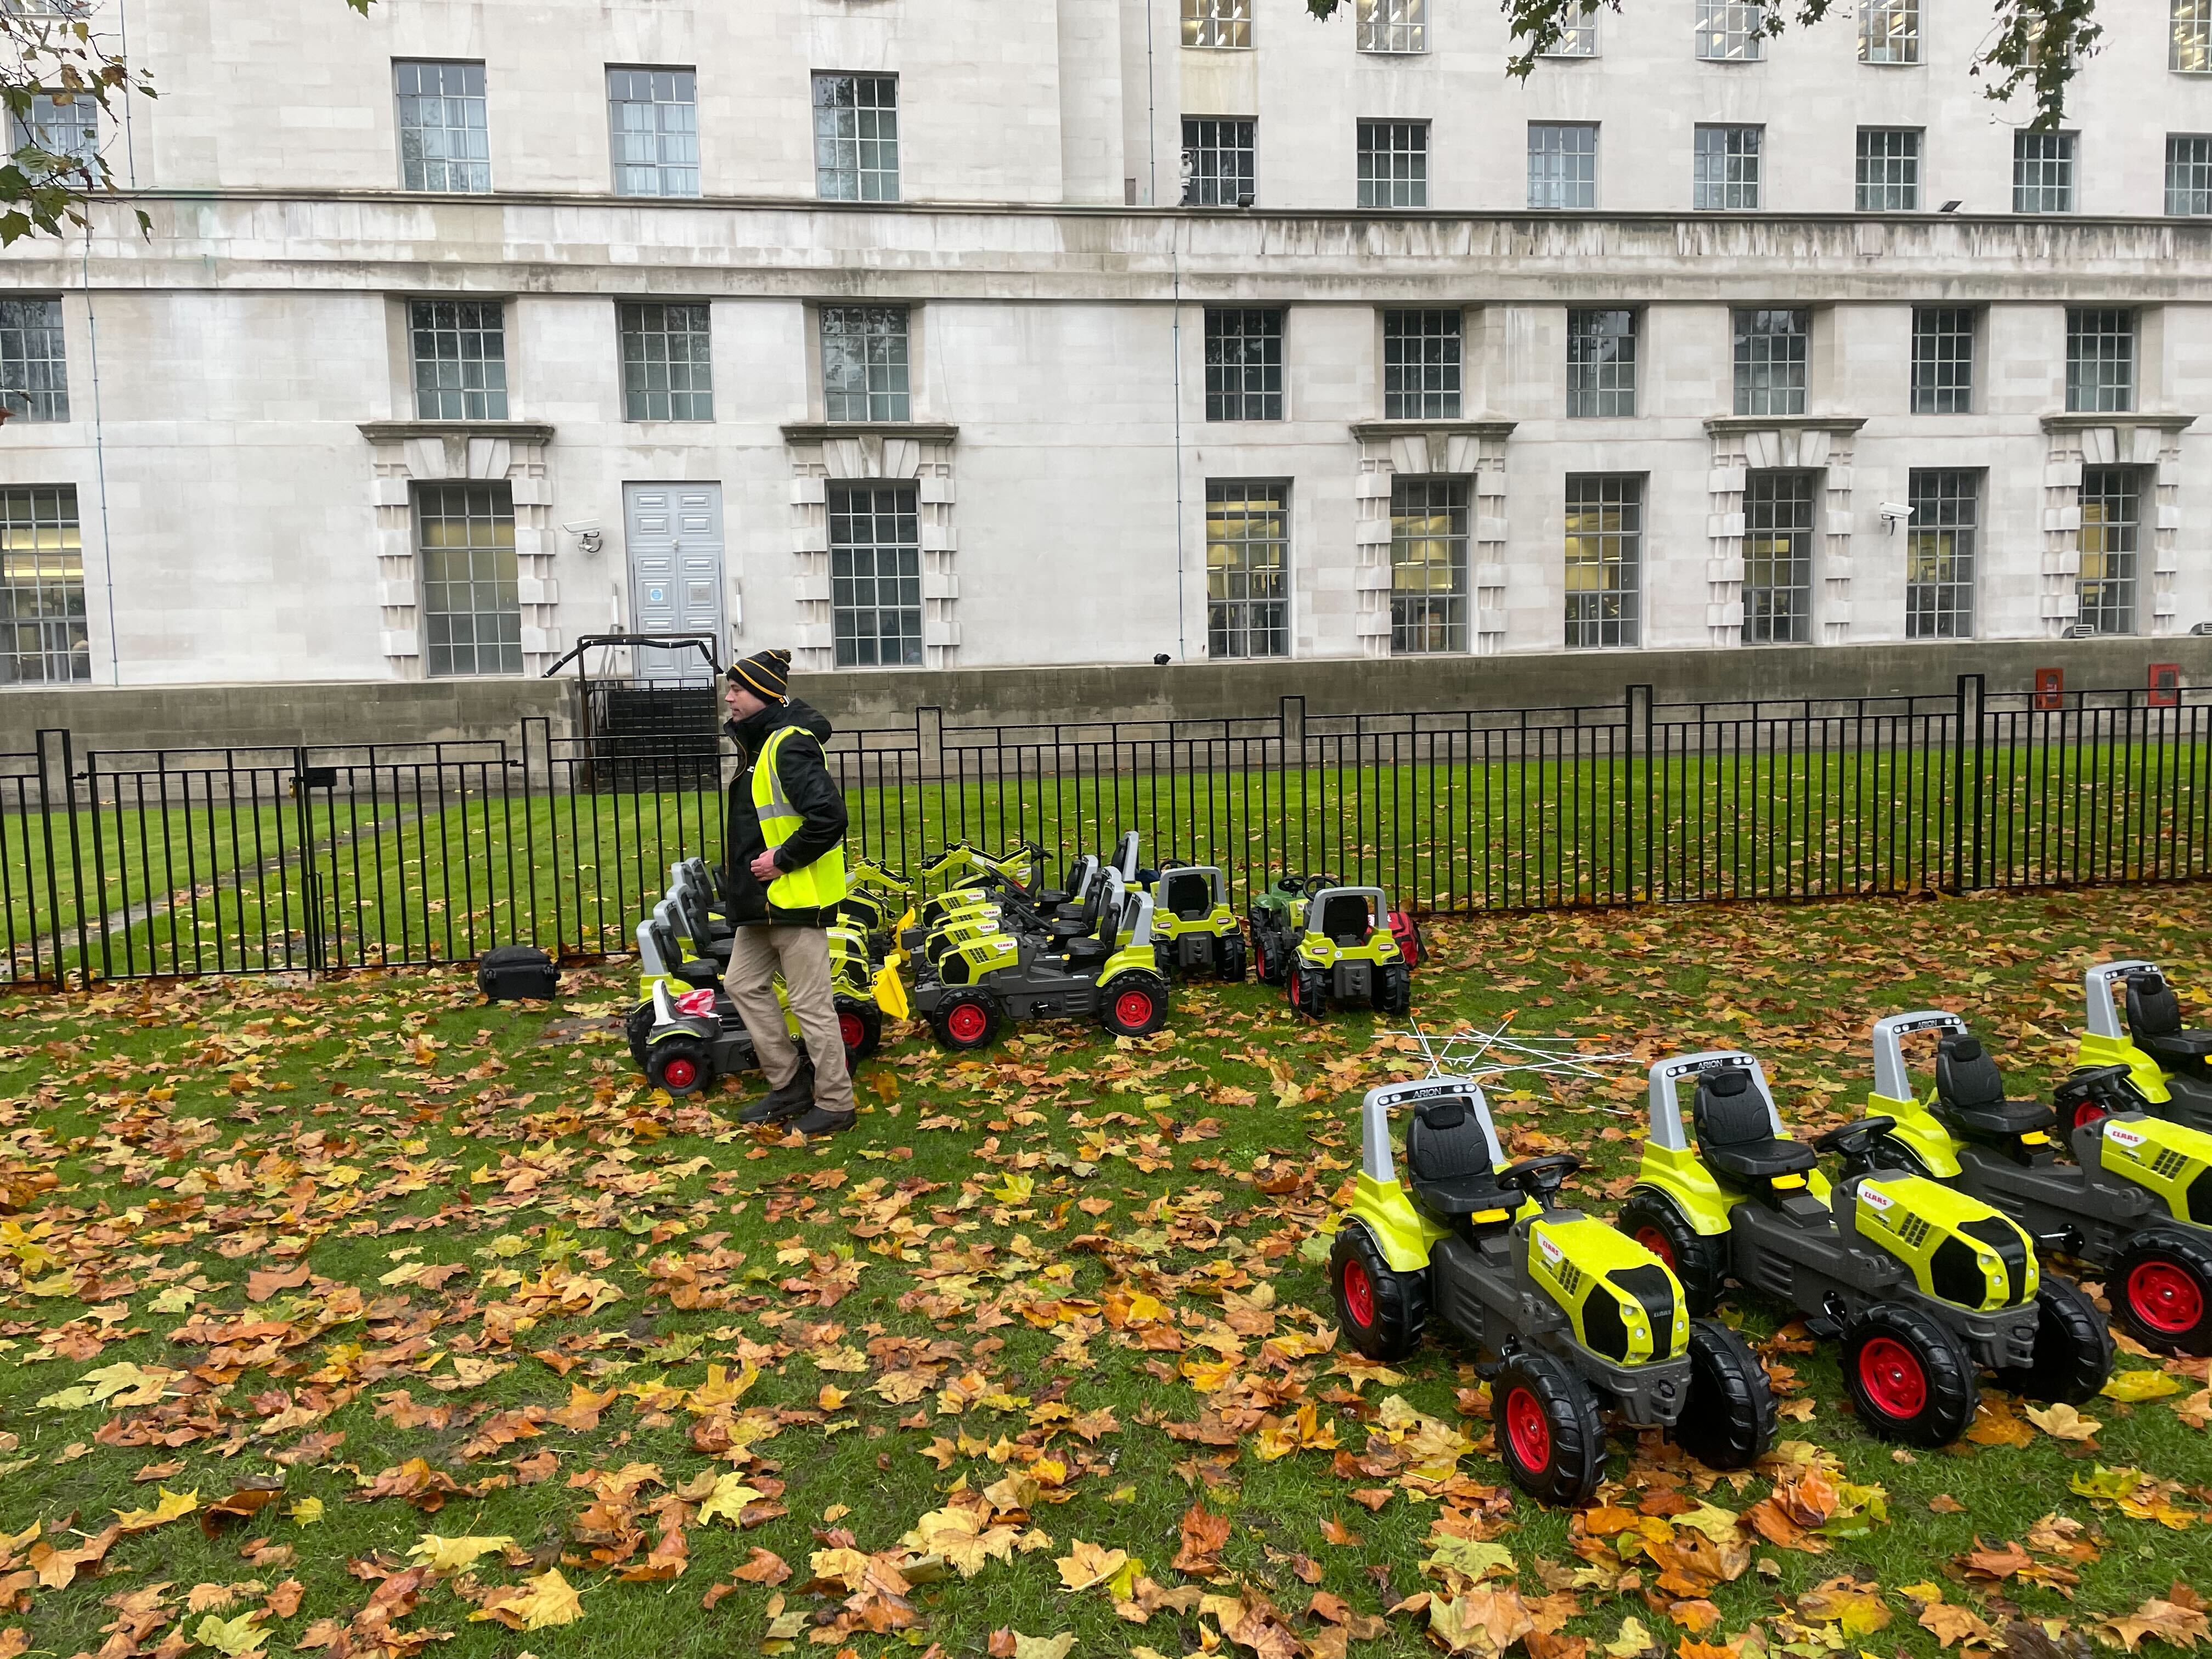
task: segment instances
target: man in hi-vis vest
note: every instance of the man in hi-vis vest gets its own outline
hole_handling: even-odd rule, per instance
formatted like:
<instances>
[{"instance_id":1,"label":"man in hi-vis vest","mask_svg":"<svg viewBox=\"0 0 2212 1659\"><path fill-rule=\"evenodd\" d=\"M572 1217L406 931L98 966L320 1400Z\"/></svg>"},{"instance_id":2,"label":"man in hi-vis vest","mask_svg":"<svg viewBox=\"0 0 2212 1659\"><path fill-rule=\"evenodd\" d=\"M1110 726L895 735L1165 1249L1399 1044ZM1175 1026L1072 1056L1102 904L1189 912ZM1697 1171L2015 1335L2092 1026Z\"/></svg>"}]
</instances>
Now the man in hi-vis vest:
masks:
<instances>
[{"instance_id":1,"label":"man in hi-vis vest","mask_svg":"<svg viewBox=\"0 0 2212 1659\"><path fill-rule=\"evenodd\" d=\"M835 1003L826 930L847 891L842 843L848 819L840 790L827 769L822 744L833 729L819 714L788 695L789 653L772 649L743 659L726 670L727 731L738 749L740 769L730 785L726 817L726 896L736 931L725 981L772 1089L738 1114L741 1122L787 1124L807 1134L830 1134L850 1128L856 1120L854 1097ZM791 1042L771 981L779 971L807 1049L803 1057Z\"/></svg>"}]
</instances>

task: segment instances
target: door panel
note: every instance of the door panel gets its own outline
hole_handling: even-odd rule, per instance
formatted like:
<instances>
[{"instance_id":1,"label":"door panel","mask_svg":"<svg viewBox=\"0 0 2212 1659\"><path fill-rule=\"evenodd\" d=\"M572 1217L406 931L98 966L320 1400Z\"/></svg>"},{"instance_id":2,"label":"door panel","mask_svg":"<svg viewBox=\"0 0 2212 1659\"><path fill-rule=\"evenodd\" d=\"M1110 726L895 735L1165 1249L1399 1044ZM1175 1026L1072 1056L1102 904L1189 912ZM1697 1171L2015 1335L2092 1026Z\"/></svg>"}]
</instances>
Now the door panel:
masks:
<instances>
[{"instance_id":1,"label":"door panel","mask_svg":"<svg viewBox=\"0 0 2212 1659\"><path fill-rule=\"evenodd\" d=\"M714 639L719 656L722 641L723 541L720 484L662 485L632 483L624 485L626 544L629 565L635 631L643 634L706 635ZM636 672L642 678L704 680L707 666L696 653L638 650Z\"/></svg>"}]
</instances>

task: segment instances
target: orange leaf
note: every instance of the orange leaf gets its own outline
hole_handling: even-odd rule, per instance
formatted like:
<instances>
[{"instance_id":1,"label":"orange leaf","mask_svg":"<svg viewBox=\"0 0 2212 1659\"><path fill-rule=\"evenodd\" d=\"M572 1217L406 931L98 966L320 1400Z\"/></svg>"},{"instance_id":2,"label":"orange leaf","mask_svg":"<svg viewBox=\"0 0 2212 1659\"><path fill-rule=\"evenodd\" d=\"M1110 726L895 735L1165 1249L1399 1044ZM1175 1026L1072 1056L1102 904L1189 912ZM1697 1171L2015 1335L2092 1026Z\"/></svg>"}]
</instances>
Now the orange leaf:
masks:
<instances>
[{"instance_id":1,"label":"orange leaf","mask_svg":"<svg viewBox=\"0 0 2212 1659\"><path fill-rule=\"evenodd\" d=\"M1220 1570L1218 1553L1229 1540L1231 1524L1228 1516L1207 1511L1202 1500L1195 1501L1182 1517L1180 1527L1182 1545L1171 1565L1176 1571L1198 1577L1208 1577Z\"/></svg>"},{"instance_id":2,"label":"orange leaf","mask_svg":"<svg viewBox=\"0 0 2212 1659\"><path fill-rule=\"evenodd\" d=\"M252 1272L248 1278L247 1299L255 1304L265 1303L281 1291L302 1287L309 1282L310 1272L307 1263L302 1261L288 1269L266 1269Z\"/></svg>"}]
</instances>

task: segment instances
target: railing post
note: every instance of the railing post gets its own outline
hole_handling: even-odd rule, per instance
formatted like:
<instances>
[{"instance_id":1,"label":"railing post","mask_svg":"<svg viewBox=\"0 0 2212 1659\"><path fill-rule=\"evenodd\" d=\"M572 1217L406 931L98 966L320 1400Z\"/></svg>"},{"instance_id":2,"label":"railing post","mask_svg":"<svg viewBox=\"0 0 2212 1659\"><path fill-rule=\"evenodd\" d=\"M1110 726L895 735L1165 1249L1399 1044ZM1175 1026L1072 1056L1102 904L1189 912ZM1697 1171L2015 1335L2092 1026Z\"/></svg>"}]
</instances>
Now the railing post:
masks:
<instances>
[{"instance_id":1,"label":"railing post","mask_svg":"<svg viewBox=\"0 0 2212 1659\"><path fill-rule=\"evenodd\" d=\"M1632 779L1635 776L1638 760L1642 764L1642 820L1640 838L1645 885L1642 898L1650 902L1656 888L1652 878L1651 842L1654 825L1653 769L1651 753L1653 730L1652 707L1655 690L1650 684L1632 684L1624 689L1624 716ZM1632 810L1629 834L1627 897L1634 902L1638 896L1636 879L1639 836Z\"/></svg>"},{"instance_id":2,"label":"railing post","mask_svg":"<svg viewBox=\"0 0 2212 1659\"><path fill-rule=\"evenodd\" d=\"M35 735L40 820L48 903L47 936L53 941L52 979L57 988L66 985L61 951L62 930L57 851L54 833L54 806L49 738L59 738L61 750L61 783L65 807L69 811L73 871L75 832L74 790L70 775L70 733L66 729L42 728ZM83 901L81 881L73 880L72 891L82 933ZM33 928L34 974L38 968L35 953L38 929ZM85 969L83 946L80 942L80 973Z\"/></svg>"},{"instance_id":3,"label":"railing post","mask_svg":"<svg viewBox=\"0 0 2212 1659\"><path fill-rule=\"evenodd\" d=\"M303 941L307 970L312 974L325 971L327 962L319 876L314 856L313 794L308 778L308 750L303 745L294 748L292 787L295 810L295 824L301 879Z\"/></svg>"},{"instance_id":4,"label":"railing post","mask_svg":"<svg viewBox=\"0 0 2212 1659\"><path fill-rule=\"evenodd\" d=\"M1976 890L1984 885L1984 678L1978 673L1959 675L1955 689L1953 798L1952 890Z\"/></svg>"},{"instance_id":5,"label":"railing post","mask_svg":"<svg viewBox=\"0 0 2212 1659\"><path fill-rule=\"evenodd\" d=\"M928 828L930 790L933 781L937 791L943 828L938 842L939 847L951 844L951 816L945 799L946 787L943 738L943 709L938 706L917 706L915 714L919 830L918 854L926 859L933 847Z\"/></svg>"}]
</instances>

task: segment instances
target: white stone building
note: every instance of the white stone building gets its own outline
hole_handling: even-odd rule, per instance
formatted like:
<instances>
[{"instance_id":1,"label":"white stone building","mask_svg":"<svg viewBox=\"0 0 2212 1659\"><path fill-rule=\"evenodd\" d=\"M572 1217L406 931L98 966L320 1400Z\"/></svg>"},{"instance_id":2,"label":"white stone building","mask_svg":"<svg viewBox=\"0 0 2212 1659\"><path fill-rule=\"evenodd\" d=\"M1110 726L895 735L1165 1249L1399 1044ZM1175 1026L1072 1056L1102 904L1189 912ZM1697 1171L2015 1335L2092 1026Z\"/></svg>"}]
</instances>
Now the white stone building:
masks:
<instances>
[{"instance_id":1,"label":"white stone building","mask_svg":"<svg viewBox=\"0 0 2212 1659\"><path fill-rule=\"evenodd\" d=\"M8 537L0 681L138 685L535 674L581 634L702 628L729 653L792 643L802 668L1030 665L1274 653L1304 658L2055 637L2072 629L2159 636L2211 619L2212 270L2212 0L2106 0L2106 46L2082 67L2062 134L2031 134L1967 73L1990 21L1987 0L1864 0L1826 26L1759 42L1744 0L1626 0L1516 82L1495 0L1351 0L1326 24L1295 0L379 0L365 21L336 0L94 0L162 92L91 133L153 224L104 204L91 233L0 254L0 526Z\"/></svg>"}]
</instances>

